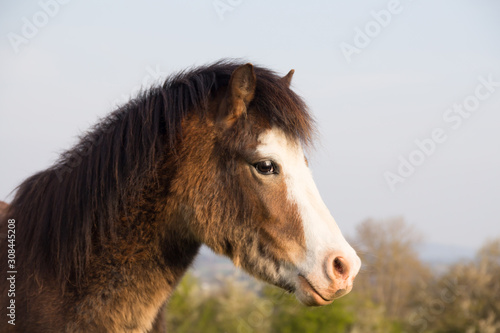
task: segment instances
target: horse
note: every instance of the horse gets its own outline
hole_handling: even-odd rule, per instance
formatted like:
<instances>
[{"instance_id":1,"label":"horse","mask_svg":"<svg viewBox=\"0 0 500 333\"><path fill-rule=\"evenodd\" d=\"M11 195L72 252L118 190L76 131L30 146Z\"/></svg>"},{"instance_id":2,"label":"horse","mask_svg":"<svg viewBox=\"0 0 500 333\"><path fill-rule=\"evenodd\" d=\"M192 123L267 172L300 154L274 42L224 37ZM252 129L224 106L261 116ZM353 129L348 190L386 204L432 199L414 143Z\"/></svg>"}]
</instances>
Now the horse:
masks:
<instances>
[{"instance_id":1,"label":"horse","mask_svg":"<svg viewBox=\"0 0 500 333\"><path fill-rule=\"evenodd\" d=\"M0 221L2 221L5 217L9 206L6 202L0 201Z\"/></svg>"},{"instance_id":2,"label":"horse","mask_svg":"<svg viewBox=\"0 0 500 333\"><path fill-rule=\"evenodd\" d=\"M169 298L204 243L218 254L229 257L234 264L257 278L295 294L298 300L308 306L326 305L350 291L361 264L356 252L347 242L322 199L312 177L305 154L313 144L316 132L314 120L302 98L290 89L293 70L283 77L267 68L233 60L221 61L185 70L167 78L164 83L150 88L110 114L82 136L76 146L62 154L52 166L26 179L17 189L0 222L2 238L0 268L2 273L0 303L4 313L0 326L1 332L165 332L164 310Z\"/></svg>"}]
</instances>

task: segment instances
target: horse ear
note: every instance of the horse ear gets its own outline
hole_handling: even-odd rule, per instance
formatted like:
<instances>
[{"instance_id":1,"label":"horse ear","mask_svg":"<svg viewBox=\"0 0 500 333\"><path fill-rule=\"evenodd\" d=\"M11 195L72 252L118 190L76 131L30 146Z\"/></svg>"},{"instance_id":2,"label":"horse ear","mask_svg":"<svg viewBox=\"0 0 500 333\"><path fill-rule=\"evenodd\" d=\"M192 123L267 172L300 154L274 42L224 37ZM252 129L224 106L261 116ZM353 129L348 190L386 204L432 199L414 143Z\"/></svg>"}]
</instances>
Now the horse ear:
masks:
<instances>
[{"instance_id":1,"label":"horse ear","mask_svg":"<svg viewBox=\"0 0 500 333\"><path fill-rule=\"evenodd\" d=\"M281 78L281 81L288 87L290 87L291 81L294 73L294 69L291 69L288 74Z\"/></svg>"},{"instance_id":2,"label":"horse ear","mask_svg":"<svg viewBox=\"0 0 500 333\"><path fill-rule=\"evenodd\" d=\"M256 77L253 65L249 63L240 66L234 70L231 76L226 94L223 102L221 105L222 110L219 110L219 119L225 122L229 126L242 115L246 115L247 107L254 97L256 86Z\"/></svg>"}]
</instances>

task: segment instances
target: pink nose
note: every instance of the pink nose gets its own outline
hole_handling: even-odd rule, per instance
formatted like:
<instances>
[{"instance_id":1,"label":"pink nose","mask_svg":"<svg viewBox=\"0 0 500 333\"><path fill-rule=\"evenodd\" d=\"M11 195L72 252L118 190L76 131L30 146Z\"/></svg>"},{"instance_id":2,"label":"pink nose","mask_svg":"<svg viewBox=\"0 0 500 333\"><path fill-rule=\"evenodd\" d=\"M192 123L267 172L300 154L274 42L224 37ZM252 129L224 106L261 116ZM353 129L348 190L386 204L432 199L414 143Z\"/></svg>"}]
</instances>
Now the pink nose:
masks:
<instances>
[{"instance_id":1,"label":"pink nose","mask_svg":"<svg viewBox=\"0 0 500 333\"><path fill-rule=\"evenodd\" d=\"M331 282L329 289L333 294L333 298L337 298L342 296L348 293L352 288L353 282L359 268L355 268L360 264L355 260L358 258L352 258L350 261L343 256L334 254L330 256L326 263L326 275L330 278Z\"/></svg>"},{"instance_id":2,"label":"pink nose","mask_svg":"<svg viewBox=\"0 0 500 333\"><path fill-rule=\"evenodd\" d=\"M298 292L299 298L305 305L314 306L330 304L333 300L345 295L351 291L354 279L358 272L361 264L359 257L353 252L352 254L335 252L326 257L323 266L324 272L309 273L308 276L299 274L299 288Z\"/></svg>"}]
</instances>

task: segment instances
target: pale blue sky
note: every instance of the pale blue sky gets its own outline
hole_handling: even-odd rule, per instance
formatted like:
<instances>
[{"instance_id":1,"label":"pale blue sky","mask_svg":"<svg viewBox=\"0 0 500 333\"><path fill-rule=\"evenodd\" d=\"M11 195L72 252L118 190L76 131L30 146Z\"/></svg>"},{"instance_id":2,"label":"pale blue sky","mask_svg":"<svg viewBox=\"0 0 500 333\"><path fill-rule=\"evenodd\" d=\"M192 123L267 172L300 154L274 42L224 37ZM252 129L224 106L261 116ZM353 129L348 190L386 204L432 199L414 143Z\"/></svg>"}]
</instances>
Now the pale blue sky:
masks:
<instances>
[{"instance_id":1,"label":"pale blue sky","mask_svg":"<svg viewBox=\"0 0 500 333\"><path fill-rule=\"evenodd\" d=\"M76 136L112 109L114 104L133 91L143 82L151 84L151 72L157 71L164 77L173 71L227 57L237 57L272 68L284 74L294 67L294 89L306 99L319 124L320 140L311 157L314 176L324 199L344 233L352 234L357 223L368 217L381 218L402 215L424 233L427 241L476 248L486 239L500 235L500 86L496 88L455 131L442 117L447 109L475 94L480 76L500 82L500 2L493 0L400 1L398 14L392 14L390 23L375 34L369 45L347 61L339 47L343 42L354 45L355 31L373 23L372 11L385 10L391 1L314 1L181 1L120 1L110 2L73 0L60 6L57 13L43 22L43 9L38 0L0 4L0 199L8 199L7 194L27 176L50 165L60 153L74 144ZM397 173L400 155L407 157L417 149L414 141L430 137L433 128L442 128L448 137L403 183L396 184L393 192L384 178L384 172ZM21 45L17 54L9 39L15 34L21 37L25 18L32 23L34 15L44 25ZM233 4L234 8L219 15L213 4Z\"/></svg>"}]
</instances>

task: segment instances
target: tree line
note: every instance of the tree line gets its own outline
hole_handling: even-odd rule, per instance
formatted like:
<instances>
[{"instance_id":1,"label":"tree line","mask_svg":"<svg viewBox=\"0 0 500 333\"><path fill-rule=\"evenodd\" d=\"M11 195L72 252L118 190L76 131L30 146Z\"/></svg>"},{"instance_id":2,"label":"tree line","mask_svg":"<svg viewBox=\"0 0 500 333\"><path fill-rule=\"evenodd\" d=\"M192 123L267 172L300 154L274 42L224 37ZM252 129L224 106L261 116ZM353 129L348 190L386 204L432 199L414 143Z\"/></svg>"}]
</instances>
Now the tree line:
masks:
<instances>
[{"instance_id":1,"label":"tree line","mask_svg":"<svg viewBox=\"0 0 500 333\"><path fill-rule=\"evenodd\" d=\"M364 264L355 281L355 285L350 294L325 307L309 308L302 305L292 296L277 288L253 280L241 281L229 277L216 287L207 288L191 274L187 274L170 300L167 311L167 324L169 332L190 333L199 332L208 333L235 332L239 333L296 332L316 333L325 332L368 333L419 333L423 332L440 333L500 333L500 238L487 241L472 259L454 263L438 273L418 258L416 248L422 240L419 232L400 218L379 221L367 220L358 225L355 237L349 241L357 250Z\"/></svg>"}]
</instances>

